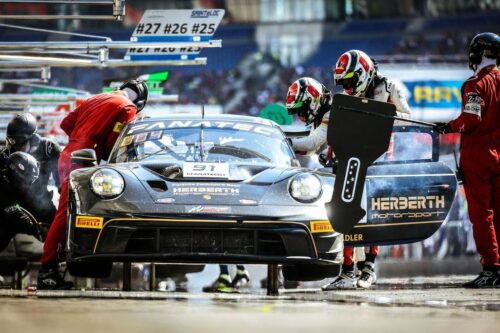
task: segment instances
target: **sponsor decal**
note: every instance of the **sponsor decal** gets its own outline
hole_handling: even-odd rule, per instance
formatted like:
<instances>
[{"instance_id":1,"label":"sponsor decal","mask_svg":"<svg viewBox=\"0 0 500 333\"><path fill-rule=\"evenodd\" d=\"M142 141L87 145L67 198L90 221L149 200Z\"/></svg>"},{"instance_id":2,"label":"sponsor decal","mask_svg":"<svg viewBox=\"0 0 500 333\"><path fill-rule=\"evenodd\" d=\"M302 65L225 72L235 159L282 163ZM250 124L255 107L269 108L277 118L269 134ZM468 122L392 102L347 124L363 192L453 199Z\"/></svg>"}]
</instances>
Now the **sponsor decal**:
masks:
<instances>
[{"instance_id":1,"label":"sponsor decal","mask_svg":"<svg viewBox=\"0 0 500 333\"><path fill-rule=\"evenodd\" d=\"M143 142L147 140L148 133L140 133L136 135L135 138L134 142L138 143Z\"/></svg>"},{"instance_id":2,"label":"sponsor decal","mask_svg":"<svg viewBox=\"0 0 500 333\"><path fill-rule=\"evenodd\" d=\"M201 195L206 200L210 200L212 196L236 196L240 194L240 184L228 184L220 183L212 184L184 183L182 184L174 184L173 190L173 194L178 196L185 195Z\"/></svg>"},{"instance_id":3,"label":"sponsor decal","mask_svg":"<svg viewBox=\"0 0 500 333\"><path fill-rule=\"evenodd\" d=\"M195 178L229 178L229 163L211 163L189 162L184 162L183 167L183 177L188 178L192 177Z\"/></svg>"},{"instance_id":4,"label":"sponsor decal","mask_svg":"<svg viewBox=\"0 0 500 333\"><path fill-rule=\"evenodd\" d=\"M125 137L124 138L121 143L120 146L121 147L130 145L133 141L134 137L134 135L129 135Z\"/></svg>"},{"instance_id":5,"label":"sponsor decal","mask_svg":"<svg viewBox=\"0 0 500 333\"><path fill-rule=\"evenodd\" d=\"M460 108L462 103L461 90L462 81L454 80L427 80L425 81L405 81L404 83L409 91L410 95L408 101L410 107L421 108Z\"/></svg>"},{"instance_id":6,"label":"sponsor decal","mask_svg":"<svg viewBox=\"0 0 500 333\"><path fill-rule=\"evenodd\" d=\"M161 139L163 132L161 131L152 131L151 133L150 131L149 139L152 140L157 140Z\"/></svg>"},{"instance_id":7,"label":"sponsor decal","mask_svg":"<svg viewBox=\"0 0 500 333\"><path fill-rule=\"evenodd\" d=\"M363 241L363 235L361 234L345 234L344 237L344 241L349 242L356 242Z\"/></svg>"},{"instance_id":8,"label":"sponsor decal","mask_svg":"<svg viewBox=\"0 0 500 333\"><path fill-rule=\"evenodd\" d=\"M191 14L191 18L203 18L216 17L220 15L221 10L217 9L212 9L214 10L192 10Z\"/></svg>"},{"instance_id":9,"label":"sponsor decal","mask_svg":"<svg viewBox=\"0 0 500 333\"><path fill-rule=\"evenodd\" d=\"M371 209L380 211L395 210L407 210L426 209L445 208L445 200L444 195L437 196L433 195L431 196L413 196L405 197L407 196L391 197L379 197L371 199Z\"/></svg>"},{"instance_id":10,"label":"sponsor decal","mask_svg":"<svg viewBox=\"0 0 500 333\"><path fill-rule=\"evenodd\" d=\"M334 232L334 231L331 225L330 221L326 220L323 220L319 221L310 221L311 234L312 233L321 233Z\"/></svg>"},{"instance_id":11,"label":"sponsor decal","mask_svg":"<svg viewBox=\"0 0 500 333\"><path fill-rule=\"evenodd\" d=\"M76 219L75 227L78 228L100 229L102 229L103 223L103 218L101 217L85 216L77 216Z\"/></svg>"},{"instance_id":12,"label":"sponsor decal","mask_svg":"<svg viewBox=\"0 0 500 333\"><path fill-rule=\"evenodd\" d=\"M369 219L372 223L381 220L387 221L415 219L418 220L433 218L443 218L446 214L445 195L427 195L425 196L396 196L374 197L369 200L369 205L368 209L369 215Z\"/></svg>"},{"instance_id":13,"label":"sponsor decal","mask_svg":"<svg viewBox=\"0 0 500 333\"><path fill-rule=\"evenodd\" d=\"M470 113L479 116L481 116L481 104L482 100L480 96L477 93L473 92L469 92L468 94L467 92L466 100L467 100L463 111L466 113Z\"/></svg>"},{"instance_id":14,"label":"sponsor decal","mask_svg":"<svg viewBox=\"0 0 500 333\"><path fill-rule=\"evenodd\" d=\"M123 130L124 126L124 124L120 122L116 122L113 128L113 132L119 133Z\"/></svg>"},{"instance_id":15,"label":"sponsor decal","mask_svg":"<svg viewBox=\"0 0 500 333\"><path fill-rule=\"evenodd\" d=\"M136 124L129 127L127 131L128 135L138 132L158 130L162 130L168 128L198 128L203 124L204 128L207 129L211 128L235 130L248 132L252 132L263 135L274 137L280 137L280 133L275 129L273 127L256 122L255 123L245 122L215 121L203 120L205 121L191 120L175 120L173 121L162 121L151 123L151 122Z\"/></svg>"},{"instance_id":16,"label":"sponsor decal","mask_svg":"<svg viewBox=\"0 0 500 333\"><path fill-rule=\"evenodd\" d=\"M199 213L216 214L220 214L229 213L230 211L230 207L224 206L203 206L199 205L201 206L190 207L186 207L187 214L188 213Z\"/></svg>"}]
</instances>

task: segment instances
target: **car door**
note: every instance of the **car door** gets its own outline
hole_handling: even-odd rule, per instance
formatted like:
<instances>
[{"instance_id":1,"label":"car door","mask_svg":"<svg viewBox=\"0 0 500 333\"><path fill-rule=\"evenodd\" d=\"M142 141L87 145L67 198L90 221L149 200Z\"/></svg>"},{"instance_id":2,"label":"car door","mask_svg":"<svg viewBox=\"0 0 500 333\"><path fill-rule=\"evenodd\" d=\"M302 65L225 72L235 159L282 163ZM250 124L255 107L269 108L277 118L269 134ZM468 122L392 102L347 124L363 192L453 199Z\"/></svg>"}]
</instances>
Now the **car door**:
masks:
<instances>
[{"instance_id":1,"label":"car door","mask_svg":"<svg viewBox=\"0 0 500 333\"><path fill-rule=\"evenodd\" d=\"M373 165L368 168L362 202L367 215L354 227L350 233L344 235L345 245L349 246L400 244L421 241L431 236L445 221L454 200L457 187L457 182L454 171L449 167L439 161L439 144L438 135L429 128L417 126L395 126L388 151L377 160Z\"/></svg>"}]
</instances>

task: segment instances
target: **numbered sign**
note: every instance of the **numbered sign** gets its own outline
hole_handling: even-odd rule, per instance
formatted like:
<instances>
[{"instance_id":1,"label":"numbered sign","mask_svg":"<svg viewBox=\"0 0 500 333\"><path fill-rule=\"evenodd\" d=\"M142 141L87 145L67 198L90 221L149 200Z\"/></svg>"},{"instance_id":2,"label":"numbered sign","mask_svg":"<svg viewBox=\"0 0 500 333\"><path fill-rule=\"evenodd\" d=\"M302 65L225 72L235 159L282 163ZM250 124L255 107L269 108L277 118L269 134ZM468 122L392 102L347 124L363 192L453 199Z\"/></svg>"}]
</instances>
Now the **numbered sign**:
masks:
<instances>
[{"instance_id":1,"label":"numbered sign","mask_svg":"<svg viewBox=\"0 0 500 333\"><path fill-rule=\"evenodd\" d=\"M187 178L191 177L196 178L229 178L229 164L225 163L216 163L194 162L184 162L183 169L183 177Z\"/></svg>"},{"instance_id":2,"label":"numbered sign","mask_svg":"<svg viewBox=\"0 0 500 333\"><path fill-rule=\"evenodd\" d=\"M131 38L131 42L203 42L210 41L212 37L219 25L224 15L225 11L221 9L194 9L192 10L146 10L140 22L135 29ZM125 60L136 60L140 61L149 60L194 60L201 50L200 47L167 48L157 47L151 47L147 48L130 48L125 55Z\"/></svg>"}]
</instances>

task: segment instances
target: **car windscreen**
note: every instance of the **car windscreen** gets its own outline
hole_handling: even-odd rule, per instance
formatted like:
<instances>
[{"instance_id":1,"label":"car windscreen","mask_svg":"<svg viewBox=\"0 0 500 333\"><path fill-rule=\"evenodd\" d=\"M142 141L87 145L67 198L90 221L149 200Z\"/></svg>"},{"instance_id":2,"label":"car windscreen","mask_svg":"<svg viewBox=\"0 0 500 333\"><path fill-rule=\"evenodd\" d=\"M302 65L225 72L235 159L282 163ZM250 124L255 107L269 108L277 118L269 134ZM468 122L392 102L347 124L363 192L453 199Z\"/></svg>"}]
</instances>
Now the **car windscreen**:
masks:
<instances>
[{"instance_id":1,"label":"car windscreen","mask_svg":"<svg viewBox=\"0 0 500 333\"><path fill-rule=\"evenodd\" d=\"M240 124L240 126L231 126L221 128L208 126L184 127L180 126L170 128L135 131L127 131L121 140L110 161L116 163L144 161L165 163L192 162L204 161L209 162L221 162L270 165L284 167L292 166L293 154L283 134L277 129L270 126L247 124Z\"/></svg>"}]
</instances>

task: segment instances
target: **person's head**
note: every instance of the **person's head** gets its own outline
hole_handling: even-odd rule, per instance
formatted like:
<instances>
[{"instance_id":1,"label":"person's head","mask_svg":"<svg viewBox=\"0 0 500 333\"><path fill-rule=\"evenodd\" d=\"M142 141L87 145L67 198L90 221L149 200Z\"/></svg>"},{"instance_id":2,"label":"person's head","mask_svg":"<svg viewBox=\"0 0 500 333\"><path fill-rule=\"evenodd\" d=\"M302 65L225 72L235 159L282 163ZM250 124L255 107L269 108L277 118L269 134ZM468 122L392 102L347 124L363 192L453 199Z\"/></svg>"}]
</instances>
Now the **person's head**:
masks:
<instances>
[{"instance_id":1,"label":"person's head","mask_svg":"<svg viewBox=\"0 0 500 333\"><path fill-rule=\"evenodd\" d=\"M26 152L30 152L36 149L40 143L40 138L37 133L37 128L36 119L29 113L25 113L21 114L17 114L8 124L6 138L7 147L13 152L19 151Z\"/></svg>"},{"instance_id":2,"label":"person's head","mask_svg":"<svg viewBox=\"0 0 500 333\"><path fill-rule=\"evenodd\" d=\"M119 90L126 92L129 98L136 106L139 113L145 106L147 102L148 96L148 88L145 82L141 80L134 79L126 82L119 87Z\"/></svg>"},{"instance_id":3,"label":"person's head","mask_svg":"<svg viewBox=\"0 0 500 333\"><path fill-rule=\"evenodd\" d=\"M376 67L370 57L365 53L359 50L351 50L342 54L337 61L334 70L333 68L335 85L342 86L346 94L359 97L360 96L364 96L370 84L376 75Z\"/></svg>"},{"instance_id":4,"label":"person's head","mask_svg":"<svg viewBox=\"0 0 500 333\"><path fill-rule=\"evenodd\" d=\"M8 158L6 164L6 168L5 175L7 179L10 183L14 184L23 190L27 189L27 188L37 180L39 176L39 168L37 160L31 155L23 152L13 152Z\"/></svg>"},{"instance_id":5,"label":"person's head","mask_svg":"<svg viewBox=\"0 0 500 333\"><path fill-rule=\"evenodd\" d=\"M500 38L497 34L490 32L484 32L476 35L471 41L469 45L469 68L475 71L478 65L482 62L484 58L491 59L498 59L500 55Z\"/></svg>"},{"instance_id":6,"label":"person's head","mask_svg":"<svg viewBox=\"0 0 500 333\"><path fill-rule=\"evenodd\" d=\"M286 109L290 115L297 114L298 117L308 125L314 122L318 117L322 116L321 113L322 103L327 103L328 99L324 96L330 93L323 85L314 79L307 77L302 77L292 83L288 90L286 100Z\"/></svg>"}]
</instances>

